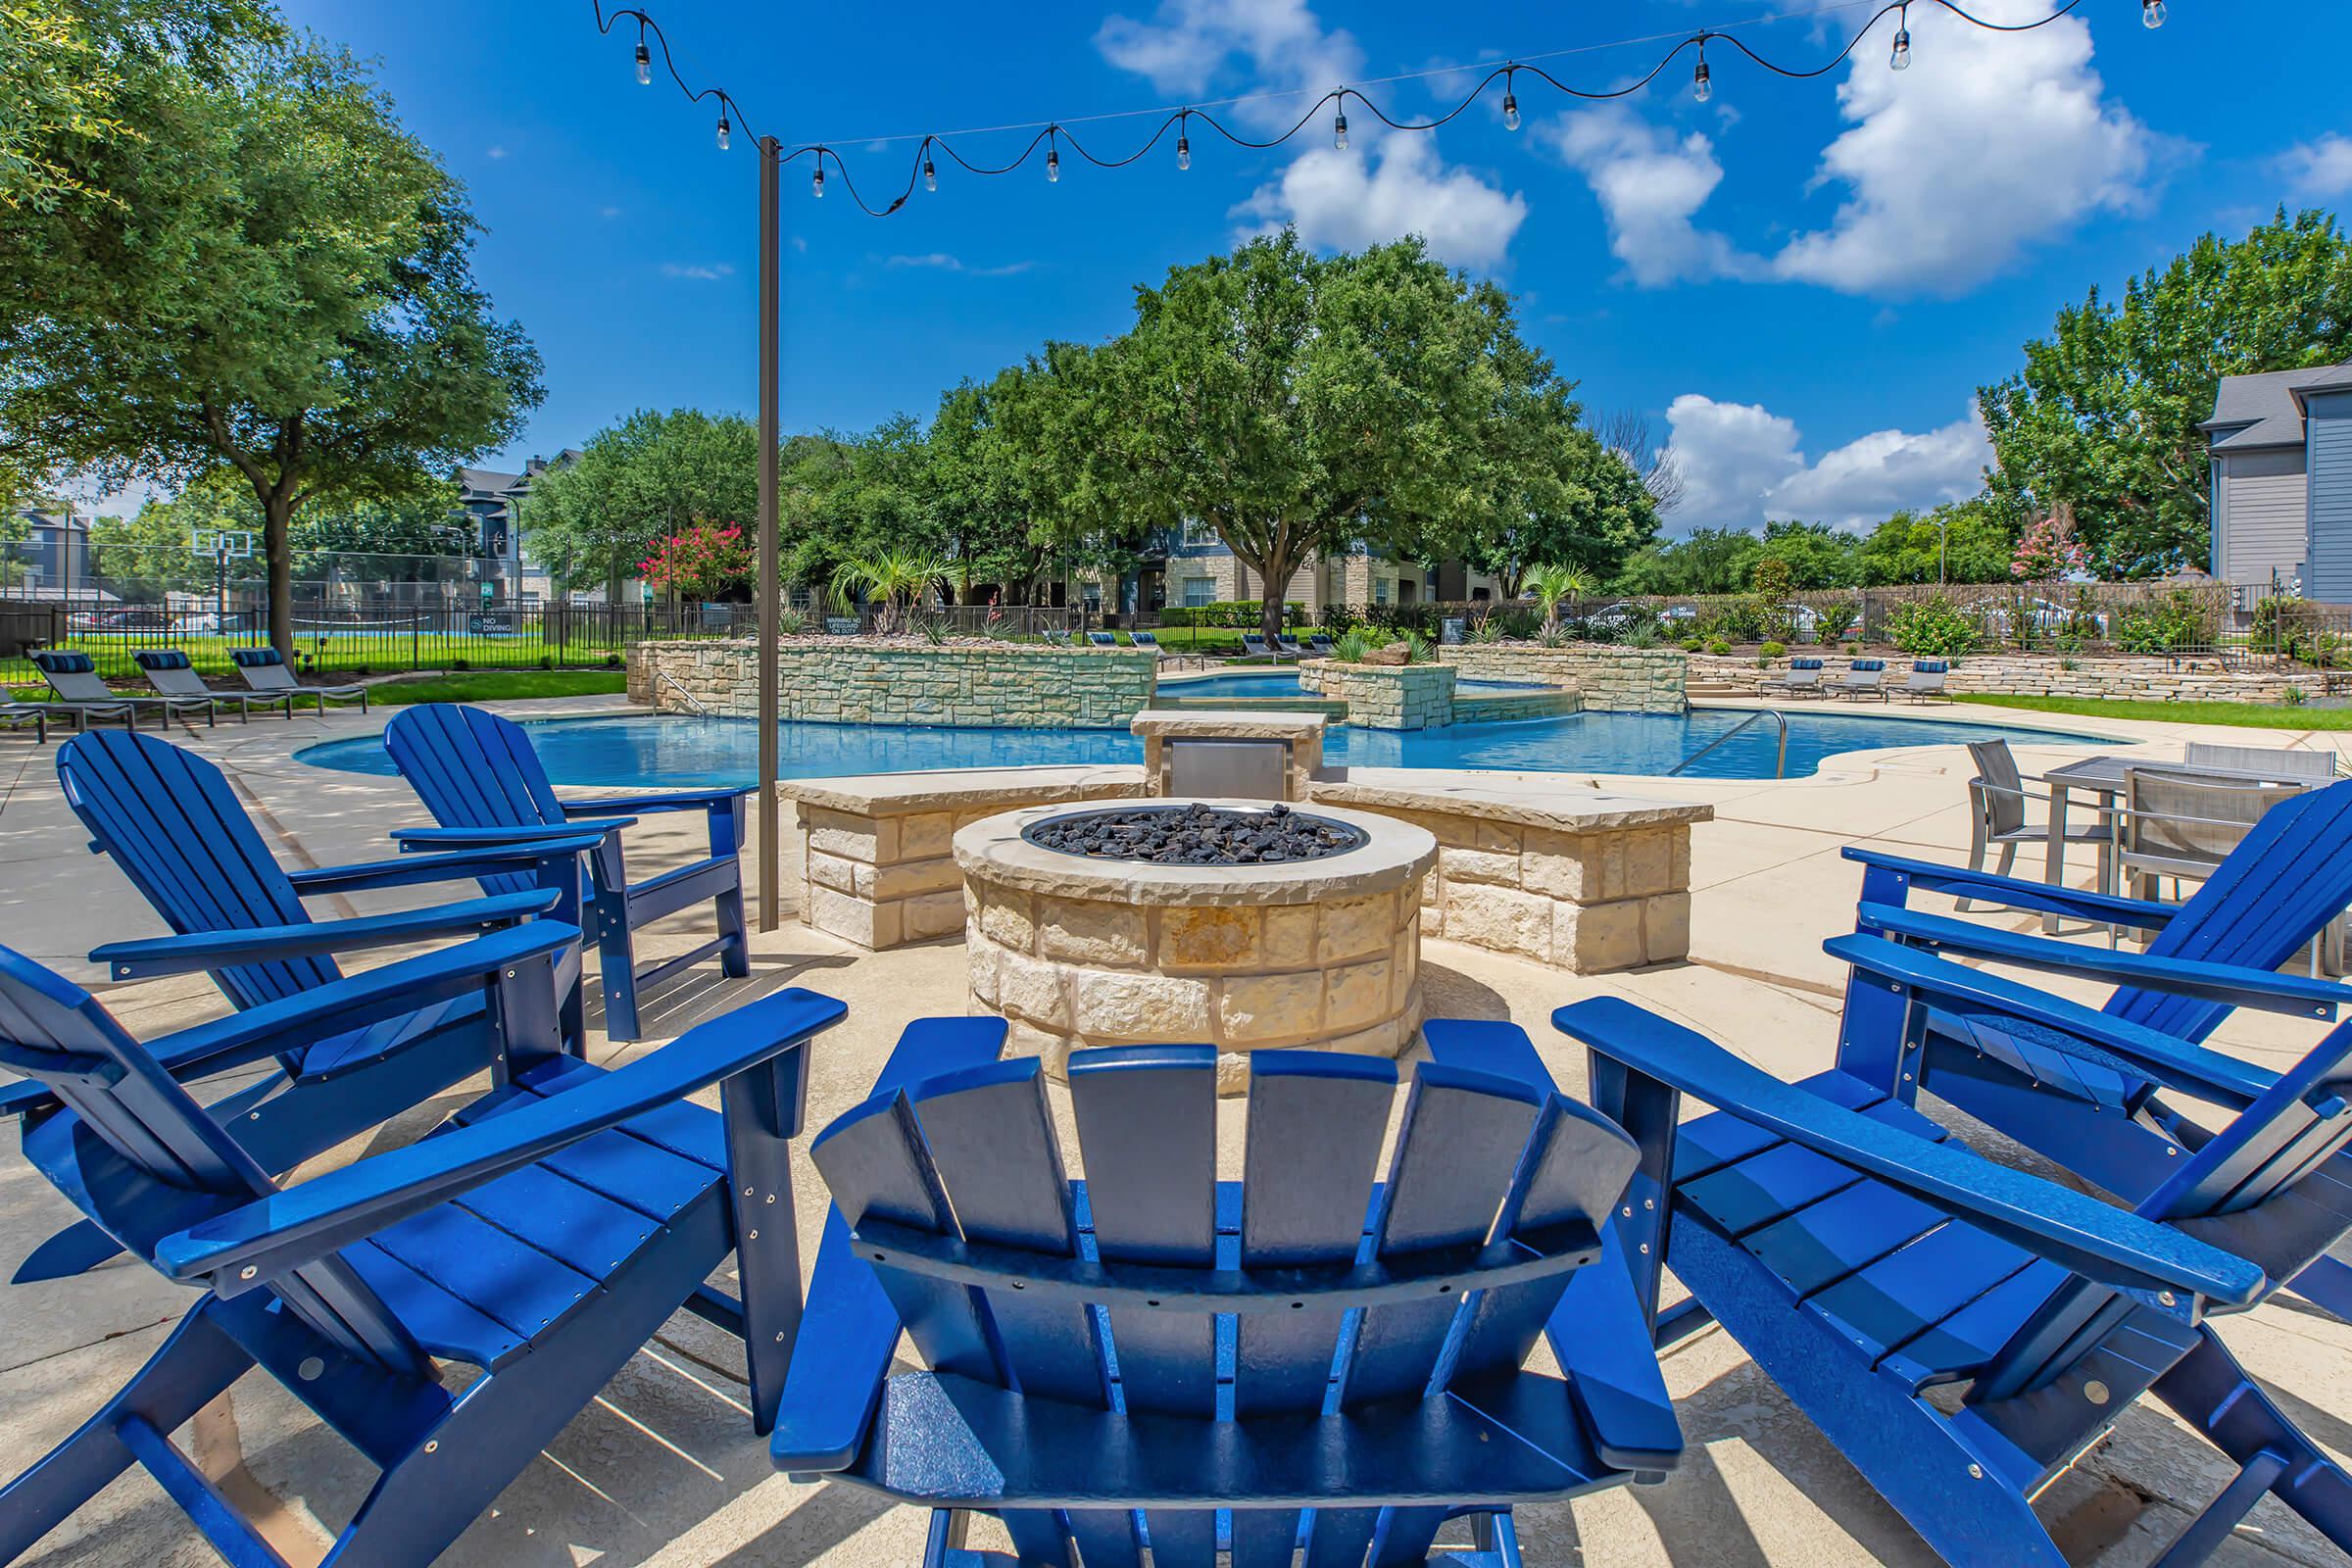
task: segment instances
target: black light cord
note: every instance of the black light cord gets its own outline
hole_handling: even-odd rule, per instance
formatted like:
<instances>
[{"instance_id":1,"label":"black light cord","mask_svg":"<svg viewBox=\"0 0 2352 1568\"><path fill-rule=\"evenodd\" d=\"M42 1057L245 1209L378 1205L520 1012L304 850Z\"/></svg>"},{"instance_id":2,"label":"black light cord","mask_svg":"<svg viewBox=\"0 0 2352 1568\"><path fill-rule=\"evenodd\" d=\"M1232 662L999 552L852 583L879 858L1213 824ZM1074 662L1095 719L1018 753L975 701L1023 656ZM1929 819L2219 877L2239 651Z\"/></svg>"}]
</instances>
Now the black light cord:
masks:
<instances>
[{"instance_id":1,"label":"black light cord","mask_svg":"<svg viewBox=\"0 0 2352 1568\"><path fill-rule=\"evenodd\" d=\"M1976 16L1954 0L1886 0L1833 58L1803 70L1777 64L1727 31L1704 28L1679 40L1643 76L1607 91L1583 89L1561 80L1540 65L1514 60L1493 67L1450 110L1423 121L1396 121L1359 89L1344 86L1323 93L1286 129L1264 140L1253 139L1232 130L1205 108L1184 106L1167 112L1141 146L1122 156L1100 155L1087 149L1065 122L1003 126L980 135L1026 129L1035 132L1016 157L1002 165L976 164L959 153L944 133L922 133L904 190L880 207L872 205L858 190L846 163L831 145L819 142L773 152L781 164L811 158L813 194L824 195L829 162L853 204L868 217L889 217L901 212L919 185L935 188L934 150L969 174L991 178L1010 174L1027 165L1042 145L1048 153L1048 176L1057 178L1061 146L1094 168L1113 170L1131 166L1157 147L1173 128L1182 139L1196 121L1238 149L1263 152L1298 137L1329 109L1334 113L1341 145L1345 146L1345 113L1351 98L1389 129L1425 132L1443 127L1469 110L1499 77L1513 109L1516 77L1523 73L1567 97L1594 103L1621 99L1646 88L1687 50L1698 52L1696 85L1710 91L1703 51L1710 41L1731 47L1767 73L1795 81L1816 78L1845 63L1882 19L1897 13L1903 26L1909 4L1936 5L1979 29L2018 34L2045 26L2076 11L2085 0L2066 0L2047 16L2022 24L2000 24ZM623 21L637 22L641 51L658 44L663 69L690 102L717 101L722 138L730 123L754 133L736 99L721 86L691 86L677 70L665 35L656 21L642 9L624 8L606 15L601 0L593 0L600 32L608 35ZM1181 142L1185 167L1189 167L1189 142Z\"/></svg>"}]
</instances>

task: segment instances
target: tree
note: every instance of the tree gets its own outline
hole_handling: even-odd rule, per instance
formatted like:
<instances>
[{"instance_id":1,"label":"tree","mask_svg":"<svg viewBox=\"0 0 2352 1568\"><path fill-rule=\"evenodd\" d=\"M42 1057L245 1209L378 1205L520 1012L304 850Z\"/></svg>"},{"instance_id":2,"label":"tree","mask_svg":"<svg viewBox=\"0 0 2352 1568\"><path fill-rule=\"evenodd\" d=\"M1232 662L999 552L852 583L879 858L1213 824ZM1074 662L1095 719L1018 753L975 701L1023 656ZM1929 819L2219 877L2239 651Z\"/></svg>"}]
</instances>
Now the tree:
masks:
<instances>
[{"instance_id":1,"label":"tree","mask_svg":"<svg viewBox=\"0 0 2352 1568\"><path fill-rule=\"evenodd\" d=\"M210 561L200 563L190 546L189 511L176 502L150 500L131 517L105 516L92 521L88 537L91 575L104 579L115 593L127 600L148 602L161 601L168 592L193 592L212 586L215 571Z\"/></svg>"},{"instance_id":2,"label":"tree","mask_svg":"<svg viewBox=\"0 0 2352 1568\"><path fill-rule=\"evenodd\" d=\"M1757 535L1735 529L1699 528L1681 540L1645 547L1628 559L1613 587L1618 592L1657 595L1712 595L1736 593L1745 589L1764 544Z\"/></svg>"},{"instance_id":3,"label":"tree","mask_svg":"<svg viewBox=\"0 0 2352 1568\"><path fill-rule=\"evenodd\" d=\"M2004 501L1988 496L1940 505L1925 515L1902 509L1884 521L1863 541L1860 550L1861 582L1867 585L1948 583L1985 583L2006 580L2016 530Z\"/></svg>"},{"instance_id":4,"label":"tree","mask_svg":"<svg viewBox=\"0 0 2352 1568\"><path fill-rule=\"evenodd\" d=\"M647 582L698 603L715 600L729 590L739 589L751 581L757 569L756 548L739 525L698 522L658 542L655 555L639 564Z\"/></svg>"},{"instance_id":5,"label":"tree","mask_svg":"<svg viewBox=\"0 0 2352 1568\"><path fill-rule=\"evenodd\" d=\"M1616 455L1635 472L1661 517L1674 512L1686 494L1689 483L1680 459L1668 444L1657 441L1647 415L1633 409L1616 409L1603 412L1593 421L1593 431L1603 446Z\"/></svg>"},{"instance_id":6,"label":"tree","mask_svg":"<svg viewBox=\"0 0 2352 1568\"><path fill-rule=\"evenodd\" d=\"M58 140L52 157L72 178L49 211L19 215L0 233L0 438L34 471L85 470L110 483L137 474L186 479L226 464L246 479L262 515L272 642L291 656L292 519L313 496L389 502L515 436L523 413L540 401L539 359L517 325L496 319L467 267L476 225L460 186L395 119L389 103L348 56L309 41L243 44L217 74L164 69L125 78L116 100L139 139Z\"/></svg>"},{"instance_id":7,"label":"tree","mask_svg":"<svg viewBox=\"0 0 2352 1568\"><path fill-rule=\"evenodd\" d=\"M1583 598L1593 591L1593 579L1579 566L1548 564L1531 567L1526 574L1526 590L1537 603L1543 616L1543 631L1548 637L1558 633L1560 621L1560 608L1563 603Z\"/></svg>"},{"instance_id":8,"label":"tree","mask_svg":"<svg viewBox=\"0 0 2352 1568\"><path fill-rule=\"evenodd\" d=\"M1494 462L1501 501L1462 543L1460 553L1470 565L1496 577L1503 598L1520 596L1529 570L1539 564L1571 564L1599 580L1615 574L1631 554L1653 541L1659 529L1659 507L1634 467L1597 434L1577 424L1572 405L1521 418L1512 448Z\"/></svg>"},{"instance_id":9,"label":"tree","mask_svg":"<svg viewBox=\"0 0 2352 1568\"><path fill-rule=\"evenodd\" d=\"M2197 422L2210 416L2219 380L2226 375L2328 366L2352 356L2352 246L2330 215L2309 210L2290 220L2282 210L2239 242L2204 235L2181 257L2128 283L2121 306L2108 304L2095 287L2082 304L2061 310L2050 337L2027 343L2021 371L1979 392L1979 406L1997 457L1993 490L2021 511L2046 514L2066 504L2095 561L2108 575L2146 576L2206 560L2211 539L2209 461Z\"/></svg>"},{"instance_id":10,"label":"tree","mask_svg":"<svg viewBox=\"0 0 2352 1568\"><path fill-rule=\"evenodd\" d=\"M1528 425L1573 407L1547 361L1520 342L1506 293L1449 272L1411 238L1351 255L1316 258L1289 231L1168 274L1163 286L1138 288L1131 331L1071 365L1095 396L1059 400L1065 438L1043 450L1060 482L1039 486L1049 527L1068 540L1126 539L1199 518L1264 583L1264 633L1276 637L1291 579L1310 555L1338 555L1362 541L1422 561L1449 554L1513 496L1504 480L1525 478L1508 461L1529 447Z\"/></svg>"},{"instance_id":11,"label":"tree","mask_svg":"<svg viewBox=\"0 0 2352 1568\"><path fill-rule=\"evenodd\" d=\"M660 543L700 521L742 522L758 518L759 448L756 426L742 417L680 408L666 413L643 409L589 438L576 460L537 474L524 498L520 522L533 555L565 589L593 583L605 587L609 601L618 601L621 583Z\"/></svg>"}]
</instances>

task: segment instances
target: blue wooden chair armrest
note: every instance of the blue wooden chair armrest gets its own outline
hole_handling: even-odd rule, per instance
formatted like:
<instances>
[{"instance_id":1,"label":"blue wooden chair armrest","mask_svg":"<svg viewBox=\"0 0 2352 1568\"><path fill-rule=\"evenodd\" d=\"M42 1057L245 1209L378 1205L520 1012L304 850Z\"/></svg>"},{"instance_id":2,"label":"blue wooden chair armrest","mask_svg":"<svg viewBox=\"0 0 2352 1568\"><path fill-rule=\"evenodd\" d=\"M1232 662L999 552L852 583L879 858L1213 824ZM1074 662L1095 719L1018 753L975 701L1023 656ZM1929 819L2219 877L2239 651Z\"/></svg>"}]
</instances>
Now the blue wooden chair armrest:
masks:
<instances>
[{"instance_id":1,"label":"blue wooden chair armrest","mask_svg":"<svg viewBox=\"0 0 2352 1568\"><path fill-rule=\"evenodd\" d=\"M2232 1108L2244 1108L2276 1083L2274 1073L2204 1047L1991 973L1937 957L1921 949L1851 934L1826 941L1825 951L1864 971L1911 988L1919 1001L1959 1015L1961 1030L1975 1014L1989 1014L1996 1030L2004 1020L2024 1020L2081 1039L2104 1055L2164 1085Z\"/></svg>"},{"instance_id":2,"label":"blue wooden chair armrest","mask_svg":"<svg viewBox=\"0 0 2352 1568\"><path fill-rule=\"evenodd\" d=\"M492 847L534 844L594 834L600 842L604 835L616 832L634 819L622 818L591 827L566 824L553 824L472 827L423 827L395 829L390 836L406 853L453 847Z\"/></svg>"},{"instance_id":3,"label":"blue wooden chair armrest","mask_svg":"<svg viewBox=\"0 0 2352 1568\"><path fill-rule=\"evenodd\" d=\"M647 1056L585 1084L317 1177L161 1240L155 1264L174 1280L207 1282L223 1297L238 1294L616 1125L767 1063L844 1017L846 1005L831 998L791 987L702 1024Z\"/></svg>"},{"instance_id":4,"label":"blue wooden chair armrest","mask_svg":"<svg viewBox=\"0 0 2352 1568\"><path fill-rule=\"evenodd\" d=\"M510 845L487 845L470 851L406 857L388 860L290 871L287 878L301 895L309 896L347 891L474 879L486 875L514 873L595 850L602 841L596 834L577 833Z\"/></svg>"},{"instance_id":5,"label":"blue wooden chair armrest","mask_svg":"<svg viewBox=\"0 0 2352 1568\"><path fill-rule=\"evenodd\" d=\"M2180 912L2180 905L2132 899L2053 886L2046 882L1948 866L1847 845L1841 852L1843 857L1897 879L1897 886L1912 885L1924 890L2108 924L2121 924L2142 929L2160 929ZM1866 874L1863 897L1886 903L1877 877Z\"/></svg>"},{"instance_id":6,"label":"blue wooden chair armrest","mask_svg":"<svg viewBox=\"0 0 2352 1568\"><path fill-rule=\"evenodd\" d=\"M179 974L257 962L368 949L445 935L476 932L549 912L561 899L556 890L536 890L385 914L290 926L258 927L110 943L90 952L90 961L109 964L111 977L120 980Z\"/></svg>"},{"instance_id":7,"label":"blue wooden chair armrest","mask_svg":"<svg viewBox=\"0 0 2352 1568\"><path fill-rule=\"evenodd\" d=\"M581 817L599 819L621 814L646 814L693 809L724 808L754 792L752 788L728 786L686 790L663 793L561 802L566 818Z\"/></svg>"},{"instance_id":8,"label":"blue wooden chair armrest","mask_svg":"<svg viewBox=\"0 0 2352 1568\"><path fill-rule=\"evenodd\" d=\"M2332 1019L2339 1004L2352 1002L2352 985L2267 970L2098 948L1998 929L1963 920L1865 902L1857 907L1857 933L1898 937L1930 948L1953 950L1985 959L2036 970L2097 978L2122 986L2152 990L2310 1018Z\"/></svg>"},{"instance_id":9,"label":"blue wooden chair armrest","mask_svg":"<svg viewBox=\"0 0 2352 1568\"><path fill-rule=\"evenodd\" d=\"M1586 1044L1595 1056L1677 1094L1687 1094L1846 1166L2008 1243L2100 1283L2144 1295L2177 1291L2227 1304L2248 1304L2260 1295L2266 1280L2259 1266L2132 1213L1958 1148L1937 1144L1844 1108L1745 1062L1706 1038L1619 999L1602 997L1564 1006L1553 1012L1554 1027ZM2193 1321L2195 1300L2162 1309Z\"/></svg>"}]
</instances>

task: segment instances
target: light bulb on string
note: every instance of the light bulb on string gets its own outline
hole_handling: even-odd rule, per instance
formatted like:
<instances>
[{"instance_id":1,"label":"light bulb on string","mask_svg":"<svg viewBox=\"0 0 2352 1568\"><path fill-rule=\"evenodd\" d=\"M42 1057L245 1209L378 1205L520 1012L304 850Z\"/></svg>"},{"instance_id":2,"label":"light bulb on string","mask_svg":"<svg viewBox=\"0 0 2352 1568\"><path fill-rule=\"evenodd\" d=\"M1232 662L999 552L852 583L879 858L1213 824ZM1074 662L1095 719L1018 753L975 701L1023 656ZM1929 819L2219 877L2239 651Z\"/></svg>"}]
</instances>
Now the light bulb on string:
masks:
<instances>
[{"instance_id":1,"label":"light bulb on string","mask_svg":"<svg viewBox=\"0 0 2352 1568\"><path fill-rule=\"evenodd\" d=\"M820 160L812 174L811 187L812 198L821 199L825 196L825 176L820 154Z\"/></svg>"},{"instance_id":2,"label":"light bulb on string","mask_svg":"<svg viewBox=\"0 0 2352 1568\"><path fill-rule=\"evenodd\" d=\"M1893 40L1889 63L1891 69L1895 71L1908 70L1911 64L1911 42L1907 28L1898 28Z\"/></svg>"},{"instance_id":3,"label":"light bulb on string","mask_svg":"<svg viewBox=\"0 0 2352 1568\"><path fill-rule=\"evenodd\" d=\"M1503 103L1503 122L1506 130L1517 131L1521 126L1522 119L1515 95L1506 84L1506 91Z\"/></svg>"},{"instance_id":4,"label":"light bulb on string","mask_svg":"<svg viewBox=\"0 0 2352 1568\"><path fill-rule=\"evenodd\" d=\"M1176 148L1176 162L1180 171L1189 171L1192 164L1192 156L1188 136L1180 131Z\"/></svg>"},{"instance_id":5,"label":"light bulb on string","mask_svg":"<svg viewBox=\"0 0 2352 1568\"><path fill-rule=\"evenodd\" d=\"M1046 179L1051 183L1057 183L1060 176L1060 162L1056 145L1050 138L1049 151L1045 167Z\"/></svg>"},{"instance_id":6,"label":"light bulb on string","mask_svg":"<svg viewBox=\"0 0 2352 1568\"><path fill-rule=\"evenodd\" d=\"M1703 58L1697 63L1694 74L1692 90L1694 98L1701 103L1709 102L1712 95L1712 88L1709 69Z\"/></svg>"},{"instance_id":7,"label":"light bulb on string","mask_svg":"<svg viewBox=\"0 0 2352 1568\"><path fill-rule=\"evenodd\" d=\"M2167 10L2163 0L2142 0L2142 23L2145 27L2152 29L2162 26L2167 17Z\"/></svg>"},{"instance_id":8,"label":"light bulb on string","mask_svg":"<svg viewBox=\"0 0 2352 1568\"><path fill-rule=\"evenodd\" d=\"M924 187L927 192L937 192L937 175L935 166L931 157L926 150L922 164L922 178Z\"/></svg>"},{"instance_id":9,"label":"light bulb on string","mask_svg":"<svg viewBox=\"0 0 2352 1568\"><path fill-rule=\"evenodd\" d=\"M729 150L731 142L731 129L728 118L723 108L716 126L716 143L718 150L723 152Z\"/></svg>"},{"instance_id":10,"label":"light bulb on string","mask_svg":"<svg viewBox=\"0 0 2352 1568\"><path fill-rule=\"evenodd\" d=\"M651 85L652 81L651 54L648 46L642 37L634 50L634 68L636 80L641 85Z\"/></svg>"},{"instance_id":11,"label":"light bulb on string","mask_svg":"<svg viewBox=\"0 0 2352 1568\"><path fill-rule=\"evenodd\" d=\"M1348 148L1348 121L1343 110L1335 115L1334 129L1334 145L1336 150L1345 151Z\"/></svg>"}]
</instances>

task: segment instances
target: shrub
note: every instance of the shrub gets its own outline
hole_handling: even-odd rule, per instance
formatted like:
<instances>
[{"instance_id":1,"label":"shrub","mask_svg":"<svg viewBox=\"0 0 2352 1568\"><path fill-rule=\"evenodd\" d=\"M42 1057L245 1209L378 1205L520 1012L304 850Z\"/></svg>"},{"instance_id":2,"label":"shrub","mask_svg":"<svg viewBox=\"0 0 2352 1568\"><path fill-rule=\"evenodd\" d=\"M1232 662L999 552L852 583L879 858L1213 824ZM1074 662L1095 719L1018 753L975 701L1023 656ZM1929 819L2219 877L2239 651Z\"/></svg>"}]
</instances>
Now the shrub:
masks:
<instances>
[{"instance_id":1,"label":"shrub","mask_svg":"<svg viewBox=\"0 0 2352 1568\"><path fill-rule=\"evenodd\" d=\"M2300 707L2306 702L2306 694L2304 689L2298 686L2288 686L2283 691L2282 698L2286 707Z\"/></svg>"},{"instance_id":2,"label":"shrub","mask_svg":"<svg viewBox=\"0 0 2352 1568\"><path fill-rule=\"evenodd\" d=\"M2205 610L2187 590L2175 590L2160 604L2127 611L2120 616L2115 642L2127 653L2152 654L2207 645L2213 640ZM2261 611L2280 602L2269 599L2257 612L2256 626L2261 627Z\"/></svg>"},{"instance_id":3,"label":"shrub","mask_svg":"<svg viewBox=\"0 0 2352 1568\"><path fill-rule=\"evenodd\" d=\"M1476 643L1488 645L1498 643L1503 639L1505 632L1497 617L1489 616L1476 622L1470 629L1470 639Z\"/></svg>"},{"instance_id":4,"label":"shrub","mask_svg":"<svg viewBox=\"0 0 2352 1568\"><path fill-rule=\"evenodd\" d=\"M1684 639L1679 646L1687 653L1695 653L1700 651L1703 645L1700 639L1692 637Z\"/></svg>"},{"instance_id":5,"label":"shrub","mask_svg":"<svg viewBox=\"0 0 2352 1568\"><path fill-rule=\"evenodd\" d=\"M624 668L624 659L619 653L608 653L605 658L605 668Z\"/></svg>"},{"instance_id":6,"label":"shrub","mask_svg":"<svg viewBox=\"0 0 2352 1568\"><path fill-rule=\"evenodd\" d=\"M1497 612L1489 621L1500 623L1504 637L1523 640L1535 637L1542 627L1541 617L1533 611L1522 609L1510 609Z\"/></svg>"},{"instance_id":7,"label":"shrub","mask_svg":"<svg viewBox=\"0 0 2352 1568\"><path fill-rule=\"evenodd\" d=\"M555 662L552 655L543 654L538 661L538 667L544 670L552 670L555 666Z\"/></svg>"},{"instance_id":8,"label":"shrub","mask_svg":"<svg viewBox=\"0 0 2352 1568\"><path fill-rule=\"evenodd\" d=\"M1234 601L1192 607L1166 607L1160 613L1163 624L1176 627L1190 626L1238 629L1255 632L1261 626L1263 618L1263 601ZM1286 602L1284 606L1285 624L1302 624L1308 622L1302 602ZM1335 624L1327 619L1326 626Z\"/></svg>"},{"instance_id":9,"label":"shrub","mask_svg":"<svg viewBox=\"0 0 2352 1568\"><path fill-rule=\"evenodd\" d=\"M1766 634L1766 617L1758 603L1751 600L1735 600L1718 607L1700 618L1696 630L1715 639L1737 642L1761 641Z\"/></svg>"},{"instance_id":10,"label":"shrub","mask_svg":"<svg viewBox=\"0 0 2352 1568\"><path fill-rule=\"evenodd\" d=\"M1888 638L1898 650L1911 655L1937 658L1957 658L1975 650L1977 633L1969 621L1941 593L1898 606L1887 620Z\"/></svg>"},{"instance_id":11,"label":"shrub","mask_svg":"<svg viewBox=\"0 0 2352 1568\"><path fill-rule=\"evenodd\" d=\"M1731 650L1731 645L1722 638L1718 637L1706 644L1706 651L1713 656L1720 657L1728 655Z\"/></svg>"},{"instance_id":12,"label":"shrub","mask_svg":"<svg viewBox=\"0 0 2352 1568\"><path fill-rule=\"evenodd\" d=\"M450 661L449 667L454 671L465 671L470 668L469 661L464 658L457 658Z\"/></svg>"},{"instance_id":13,"label":"shrub","mask_svg":"<svg viewBox=\"0 0 2352 1568\"><path fill-rule=\"evenodd\" d=\"M1758 653L1758 662L1760 666L1769 665L1771 662L1786 655L1787 649L1785 644L1776 640L1768 640L1761 644Z\"/></svg>"},{"instance_id":14,"label":"shrub","mask_svg":"<svg viewBox=\"0 0 2352 1568\"><path fill-rule=\"evenodd\" d=\"M1654 624L1644 622L1636 624L1628 628L1618 639L1622 646L1638 649L1647 649L1655 647L1660 639L1658 630Z\"/></svg>"},{"instance_id":15,"label":"shrub","mask_svg":"<svg viewBox=\"0 0 2352 1568\"><path fill-rule=\"evenodd\" d=\"M1359 662L1379 645L1368 631L1359 626L1345 630L1335 641L1333 657L1341 662Z\"/></svg>"},{"instance_id":16,"label":"shrub","mask_svg":"<svg viewBox=\"0 0 2352 1568\"><path fill-rule=\"evenodd\" d=\"M783 636L794 636L803 632L808 620L803 612L789 607L779 607L777 614L778 633Z\"/></svg>"}]
</instances>

